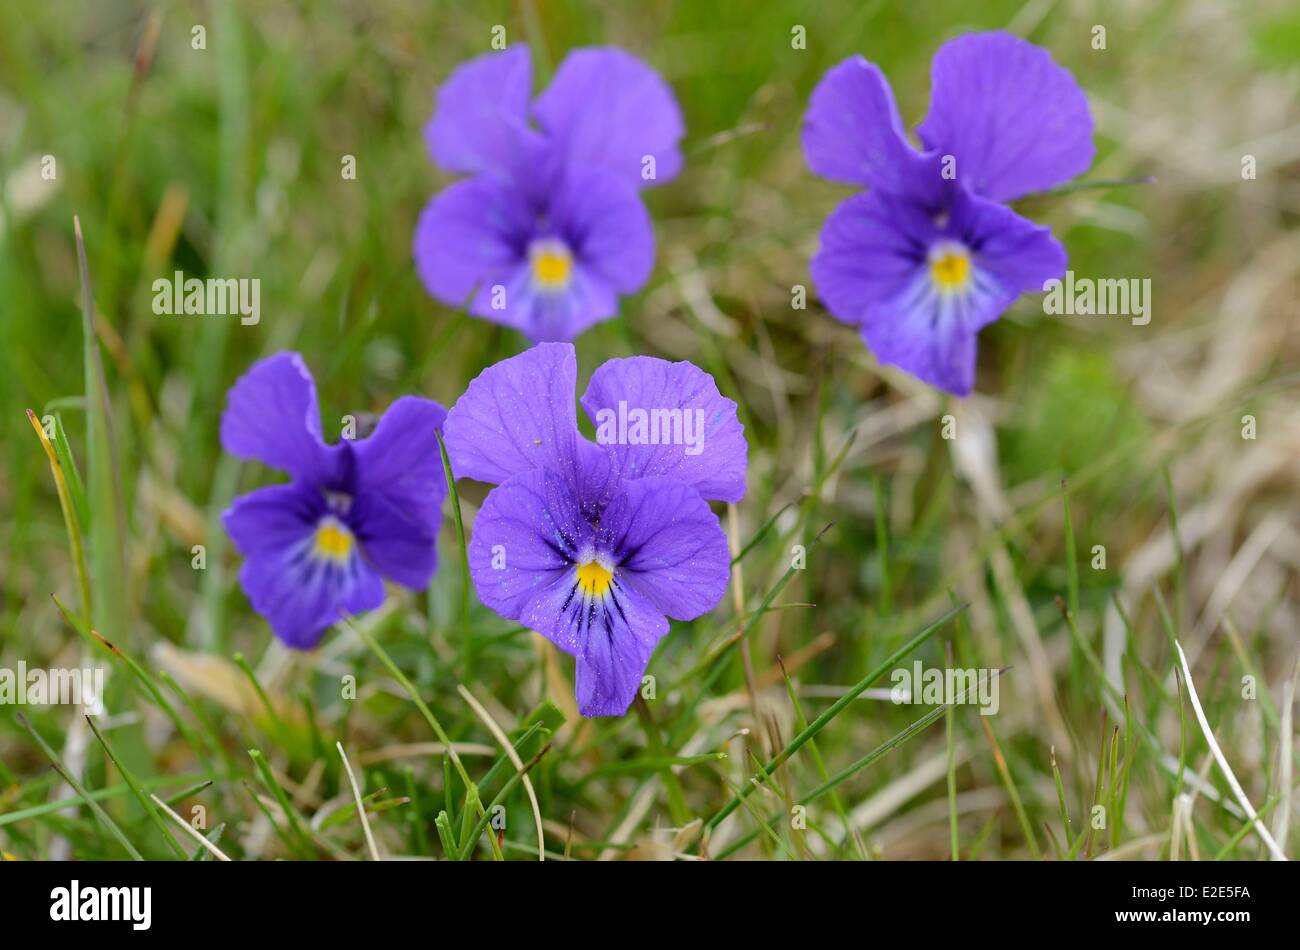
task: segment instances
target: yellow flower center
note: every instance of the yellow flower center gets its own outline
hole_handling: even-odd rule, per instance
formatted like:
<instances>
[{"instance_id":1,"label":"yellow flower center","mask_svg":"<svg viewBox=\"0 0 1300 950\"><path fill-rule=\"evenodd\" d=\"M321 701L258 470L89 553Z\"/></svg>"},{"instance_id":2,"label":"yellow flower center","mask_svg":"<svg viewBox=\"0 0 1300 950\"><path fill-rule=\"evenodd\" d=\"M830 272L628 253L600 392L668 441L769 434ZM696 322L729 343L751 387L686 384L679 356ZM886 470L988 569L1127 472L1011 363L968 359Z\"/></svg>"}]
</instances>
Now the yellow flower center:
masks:
<instances>
[{"instance_id":1,"label":"yellow flower center","mask_svg":"<svg viewBox=\"0 0 1300 950\"><path fill-rule=\"evenodd\" d=\"M572 270L572 258L567 247L561 243L553 241L543 241L538 243L531 249L530 256L533 278L540 288L547 290L563 289L569 284Z\"/></svg>"},{"instance_id":2,"label":"yellow flower center","mask_svg":"<svg viewBox=\"0 0 1300 950\"><path fill-rule=\"evenodd\" d=\"M611 586L613 573L594 560L579 566L577 570L577 582L584 592L596 596L602 596Z\"/></svg>"},{"instance_id":3,"label":"yellow flower center","mask_svg":"<svg viewBox=\"0 0 1300 950\"><path fill-rule=\"evenodd\" d=\"M965 249L957 246L946 246L935 251L931 256L930 265L932 278L939 289L944 292L953 292L961 290L965 287L970 277L971 267L970 259Z\"/></svg>"},{"instance_id":4,"label":"yellow flower center","mask_svg":"<svg viewBox=\"0 0 1300 950\"><path fill-rule=\"evenodd\" d=\"M354 544L354 536L348 528L334 518L326 518L321 521L317 528L314 539L313 552L316 557L336 561L345 561L350 554Z\"/></svg>"}]
</instances>

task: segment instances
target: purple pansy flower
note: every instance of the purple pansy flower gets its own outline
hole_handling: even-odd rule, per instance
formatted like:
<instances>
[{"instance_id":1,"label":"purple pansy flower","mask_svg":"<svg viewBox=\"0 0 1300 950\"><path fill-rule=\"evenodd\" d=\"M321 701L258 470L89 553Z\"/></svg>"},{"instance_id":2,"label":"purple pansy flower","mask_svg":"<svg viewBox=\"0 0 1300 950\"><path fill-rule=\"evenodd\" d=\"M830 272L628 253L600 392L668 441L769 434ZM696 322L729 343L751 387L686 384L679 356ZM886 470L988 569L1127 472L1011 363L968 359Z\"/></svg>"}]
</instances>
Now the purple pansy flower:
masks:
<instances>
[{"instance_id":1,"label":"purple pansy flower","mask_svg":"<svg viewBox=\"0 0 1300 950\"><path fill-rule=\"evenodd\" d=\"M291 482L262 488L235 499L222 520L237 550L245 557L239 580L254 609L266 617L277 637L292 648L312 649L340 615L375 609L385 600L383 577L415 590L426 587L436 567L436 539L446 487L436 438L447 412L433 401L408 395L391 404L367 438L328 445L323 441L315 384L300 355L285 351L255 363L231 388L221 423L221 442L228 453L289 472Z\"/></svg>"},{"instance_id":2,"label":"purple pansy flower","mask_svg":"<svg viewBox=\"0 0 1300 950\"><path fill-rule=\"evenodd\" d=\"M495 484L478 513L469 548L471 574L481 601L500 614L534 629L576 659L576 693L580 712L587 716L621 716L633 701L656 643L668 632L668 617L687 621L710 611L724 595L731 567L727 540L706 499L736 502L744 496L748 448L734 403L720 395L711 376L689 363L638 357L608 361L595 371L581 404L598 429L595 444L579 433L575 411L576 359L572 345L547 343L491 366L476 378L448 413L444 435L455 475Z\"/></svg>"},{"instance_id":3,"label":"purple pansy flower","mask_svg":"<svg viewBox=\"0 0 1300 950\"><path fill-rule=\"evenodd\" d=\"M843 202L826 221L811 269L820 296L835 317L857 326L876 357L950 393L968 395L974 384L977 331L1000 316L1022 292L1042 291L1044 282L1063 274L1067 254L1047 229L1020 217L1001 204L1070 179L1088 168L1093 158L1092 121L1085 96L1073 77L1042 49L1007 33L996 32L963 36L940 46L932 65L932 100L929 114L916 131L925 150L919 152L909 142L888 82L875 65L855 56L830 70L813 92L803 126L803 146L809 166L819 175L871 188Z\"/></svg>"},{"instance_id":4,"label":"purple pansy flower","mask_svg":"<svg viewBox=\"0 0 1300 950\"><path fill-rule=\"evenodd\" d=\"M618 295L636 292L648 280L655 257L651 221L637 191L673 178L683 164L678 144L684 129L678 105L668 85L650 66L616 48L581 48L567 55L547 90L531 102L532 67L528 47L514 44L504 51L484 55L458 67L439 90L435 114L424 130L433 161L449 172L471 175L440 192L423 211L414 234L414 256L420 277L431 295L449 306L467 305L473 314L519 330L532 342L568 340L617 312Z\"/></svg>"}]
</instances>

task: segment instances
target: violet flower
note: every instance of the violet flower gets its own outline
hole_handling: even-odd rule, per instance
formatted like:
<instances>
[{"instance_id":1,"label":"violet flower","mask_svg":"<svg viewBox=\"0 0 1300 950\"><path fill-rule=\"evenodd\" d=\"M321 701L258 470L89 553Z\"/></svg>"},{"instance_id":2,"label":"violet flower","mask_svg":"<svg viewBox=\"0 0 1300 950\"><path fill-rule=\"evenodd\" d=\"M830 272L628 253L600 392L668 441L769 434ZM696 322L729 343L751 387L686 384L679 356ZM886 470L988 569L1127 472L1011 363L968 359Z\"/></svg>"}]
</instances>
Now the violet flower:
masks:
<instances>
[{"instance_id":1,"label":"violet flower","mask_svg":"<svg viewBox=\"0 0 1300 950\"><path fill-rule=\"evenodd\" d=\"M301 356L286 351L257 362L232 386L221 422L221 440L226 452L289 472L291 482L258 489L235 499L222 516L226 531L245 559L238 578L254 609L266 617L276 636L291 648L311 649L343 614L375 609L385 600L384 577L414 590L426 587L436 567L436 539L446 487L436 438L447 412L435 402L412 396L401 397L387 409L368 438L328 445L323 441L315 384Z\"/></svg>"},{"instance_id":2,"label":"violet flower","mask_svg":"<svg viewBox=\"0 0 1300 950\"><path fill-rule=\"evenodd\" d=\"M977 331L998 318L1021 293L1042 291L1044 282L1063 274L1067 254L1047 229L1020 217L1001 203L1054 186L1088 169L1093 158L1092 121L1085 96L1073 77L1042 49L1008 33L998 32L962 36L940 46L932 65L932 99L929 114L916 131L924 151L910 145L890 88L878 67L859 56L832 68L813 91L803 127L803 147L810 168L821 176L871 188L843 202L826 221L811 269L817 289L833 316L859 327L868 347L882 363L893 364L939 388L964 397L974 386Z\"/></svg>"},{"instance_id":3,"label":"violet flower","mask_svg":"<svg viewBox=\"0 0 1300 950\"><path fill-rule=\"evenodd\" d=\"M669 87L651 67L616 47L579 49L567 55L546 91L531 102L532 66L527 46L514 45L458 66L439 90L434 116L424 130L433 161L449 172L472 175L440 192L423 211L414 234L414 256L419 274L431 296L452 307L467 306L471 314L520 330L531 342L570 340L594 324L616 315L619 297L643 287L654 265L654 240L651 221L637 191L673 178L683 165L678 143L684 131L679 108Z\"/></svg>"},{"instance_id":4,"label":"violet flower","mask_svg":"<svg viewBox=\"0 0 1300 950\"><path fill-rule=\"evenodd\" d=\"M581 402L598 429L595 444L578 431L575 408L576 358L572 345L547 343L491 366L476 378L447 414L445 440L455 475L495 484L478 513L469 547L470 570L480 599L499 614L534 629L576 659L576 693L580 712L587 716L622 716L634 699L656 643L668 632L668 617L688 621L713 609L726 591L730 570L728 542L706 499L738 501L745 493L747 446L733 401L721 397L711 376L689 363L638 357L610 360L596 370Z\"/></svg>"}]
</instances>

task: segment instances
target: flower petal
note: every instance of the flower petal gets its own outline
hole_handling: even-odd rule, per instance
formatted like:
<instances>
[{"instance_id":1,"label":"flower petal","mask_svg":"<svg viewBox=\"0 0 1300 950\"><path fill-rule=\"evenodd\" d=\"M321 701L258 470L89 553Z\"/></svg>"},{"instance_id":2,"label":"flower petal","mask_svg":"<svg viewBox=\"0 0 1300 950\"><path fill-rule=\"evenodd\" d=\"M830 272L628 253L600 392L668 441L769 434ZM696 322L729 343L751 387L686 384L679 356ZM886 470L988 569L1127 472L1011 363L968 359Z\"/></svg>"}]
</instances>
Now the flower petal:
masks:
<instances>
[{"instance_id":1,"label":"flower petal","mask_svg":"<svg viewBox=\"0 0 1300 950\"><path fill-rule=\"evenodd\" d=\"M580 510L576 496L562 476L540 469L528 469L508 479L491 491L477 514L468 551L471 573L478 594L483 603L505 617L531 626L568 652L576 652L581 645L563 619L565 598L573 583L574 562L591 544L593 532Z\"/></svg>"},{"instance_id":2,"label":"flower petal","mask_svg":"<svg viewBox=\"0 0 1300 950\"><path fill-rule=\"evenodd\" d=\"M577 693L580 712L586 716L622 715L630 705L655 645L668 630L667 614L688 620L714 607L725 591L730 569L727 543L716 518L694 489L668 478L642 479L627 485L608 507L594 531L571 485L561 476L541 469L518 474L491 491L477 515L469 548L471 572L479 597L492 609L541 633L564 651L577 656ZM581 582L577 566L594 560L612 567L604 589L592 590Z\"/></svg>"},{"instance_id":3,"label":"flower petal","mask_svg":"<svg viewBox=\"0 0 1300 950\"><path fill-rule=\"evenodd\" d=\"M528 106L532 83L532 63L527 45L515 44L502 51L485 54L457 67L438 90L435 111L424 132L431 156L436 163L449 172L474 174L487 173L510 177L527 170L521 163L522 154L538 146L540 137L528 124Z\"/></svg>"},{"instance_id":4,"label":"flower petal","mask_svg":"<svg viewBox=\"0 0 1300 950\"><path fill-rule=\"evenodd\" d=\"M223 523L237 549L246 557L238 578L254 609L268 620L275 635L289 647L306 650L314 647L343 613L358 613L379 607L385 598L382 579L355 551L343 561L320 559L312 555L313 535L326 505L316 487L296 482L261 489L236 499L223 515Z\"/></svg>"},{"instance_id":5,"label":"flower petal","mask_svg":"<svg viewBox=\"0 0 1300 950\"><path fill-rule=\"evenodd\" d=\"M954 204L951 226L963 243L973 249L975 267L990 276L1004 294L1013 299L1019 293L1041 293L1045 281L1063 276L1068 260L1067 253L1048 227L1036 224L997 202L972 195Z\"/></svg>"},{"instance_id":6,"label":"flower petal","mask_svg":"<svg viewBox=\"0 0 1300 950\"><path fill-rule=\"evenodd\" d=\"M737 502L744 496L746 485L747 445L734 402L721 396L712 377L689 362L673 362L642 356L607 361L595 371L581 403L597 428L597 442L607 445L623 477L629 479L667 475L694 487L704 498ZM635 423L639 413L645 413L644 436ZM631 444L636 437L654 441Z\"/></svg>"},{"instance_id":7,"label":"flower petal","mask_svg":"<svg viewBox=\"0 0 1300 950\"><path fill-rule=\"evenodd\" d=\"M570 248L584 271L597 277L612 290L627 294L639 290L648 279L653 268L655 245L651 219L637 192L617 176L596 168L574 168L568 173L549 210L556 231Z\"/></svg>"},{"instance_id":8,"label":"flower petal","mask_svg":"<svg viewBox=\"0 0 1300 950\"><path fill-rule=\"evenodd\" d=\"M298 353L282 352L256 362L229 390L220 428L221 443L226 451L241 458L256 460L299 477L319 480L331 469L338 456L338 447L326 446L323 440L315 384L310 372Z\"/></svg>"},{"instance_id":9,"label":"flower petal","mask_svg":"<svg viewBox=\"0 0 1300 950\"><path fill-rule=\"evenodd\" d=\"M905 294L923 274L926 250L935 237L936 230L930 215L910 201L887 193L875 191L852 196L840 204L827 219L820 235L820 249L811 261L811 271L818 294L834 316L846 323L861 325L868 315Z\"/></svg>"},{"instance_id":10,"label":"flower petal","mask_svg":"<svg viewBox=\"0 0 1300 950\"><path fill-rule=\"evenodd\" d=\"M932 290L925 254L941 233L928 213L904 199L876 191L851 197L834 211L821 232L821 248L810 266L818 293L834 315L845 322L858 325L870 350L881 363L896 365L925 382L958 395L967 395L974 384L976 329L965 324L965 310L942 307Z\"/></svg>"},{"instance_id":11,"label":"flower petal","mask_svg":"<svg viewBox=\"0 0 1300 950\"><path fill-rule=\"evenodd\" d=\"M486 368L469 386L448 413L443 432L455 475L499 485L515 474L539 467L573 478L576 474L576 442L579 438L575 411L576 357L572 344L547 342Z\"/></svg>"},{"instance_id":12,"label":"flower petal","mask_svg":"<svg viewBox=\"0 0 1300 950\"><path fill-rule=\"evenodd\" d=\"M522 192L508 184L488 177L480 177L455 183L434 197L421 214L414 234L413 253L419 275L429 293L444 304L460 309L474 293L469 310L478 315L500 320L501 312L493 307L494 285L509 286L525 265L525 249L532 232L532 215ZM507 289L507 299L513 296Z\"/></svg>"},{"instance_id":13,"label":"flower petal","mask_svg":"<svg viewBox=\"0 0 1300 950\"><path fill-rule=\"evenodd\" d=\"M585 618L581 648L577 654L575 676L575 691L580 714L588 717L624 715L634 699L657 643L668 631L668 620L636 590L625 590L617 593L617 608L604 604L596 611L576 612L580 622Z\"/></svg>"},{"instance_id":14,"label":"flower petal","mask_svg":"<svg viewBox=\"0 0 1300 950\"><path fill-rule=\"evenodd\" d=\"M265 487L235 498L222 516L223 524L236 550L245 557L283 550L310 536L318 519L327 512L324 499L319 490L302 482L296 482Z\"/></svg>"},{"instance_id":15,"label":"flower petal","mask_svg":"<svg viewBox=\"0 0 1300 950\"><path fill-rule=\"evenodd\" d=\"M827 178L917 198L944 188L937 156L920 154L906 139L904 127L888 81L876 65L857 55L830 69L812 92L802 128L802 143L808 165L814 173Z\"/></svg>"},{"instance_id":16,"label":"flower petal","mask_svg":"<svg viewBox=\"0 0 1300 950\"><path fill-rule=\"evenodd\" d=\"M683 160L678 144L685 131L680 110L670 87L652 67L624 51L610 46L575 50L564 59L550 85L534 104L534 113L543 129L556 140L571 161L602 166L616 172L632 187L645 187L669 181L679 173ZM643 178L644 158L654 158L655 178Z\"/></svg>"},{"instance_id":17,"label":"flower petal","mask_svg":"<svg viewBox=\"0 0 1300 950\"><path fill-rule=\"evenodd\" d=\"M956 156L956 177L976 193L996 201L1009 201L1030 192L1049 188L1088 170L1094 158L1093 123L1086 96L1070 72L1055 63L1048 51L1003 31L962 36L939 47L932 64L932 99L929 113L917 131L927 147Z\"/></svg>"},{"instance_id":18,"label":"flower petal","mask_svg":"<svg viewBox=\"0 0 1300 950\"><path fill-rule=\"evenodd\" d=\"M603 590L591 591L571 564L574 554L546 562L554 568L520 609L518 619L576 657L576 691L580 712L586 716L617 716L627 712L658 642L668 631L667 616L690 620L714 608L725 592L730 572L729 549L717 518L694 489L671 478L647 478L628 483L603 513L594 537L583 539L591 533L558 476L542 475L551 485L544 506L549 515L538 524L557 525L580 563L592 558L612 568ZM533 474L512 480L509 485L539 477Z\"/></svg>"},{"instance_id":19,"label":"flower petal","mask_svg":"<svg viewBox=\"0 0 1300 950\"><path fill-rule=\"evenodd\" d=\"M644 596L655 609L677 620L691 620L715 608L725 592L730 578L730 555L727 540L717 517L695 489L671 477L648 477L627 483L602 516L596 542L598 549L611 548L618 565L614 576L622 587Z\"/></svg>"},{"instance_id":20,"label":"flower petal","mask_svg":"<svg viewBox=\"0 0 1300 950\"><path fill-rule=\"evenodd\" d=\"M1060 274L1065 264L1064 251L1046 227L1039 227L997 204L962 191L954 193L952 208L939 218L905 200L875 192L847 199L829 218L821 235L821 248L811 265L819 295L838 318L859 326L868 346L880 362L896 365L924 381L956 395L968 395L974 384L977 331L1002 314L1021 292L1042 290L1042 281ZM930 276L927 254L939 242L954 242L968 249L971 269L967 287L960 292L938 293Z\"/></svg>"},{"instance_id":21,"label":"flower petal","mask_svg":"<svg viewBox=\"0 0 1300 950\"><path fill-rule=\"evenodd\" d=\"M496 321L516 328L533 343L567 343L592 326L617 315L618 297L601 278L580 265L574 265L568 288L558 291L540 292L530 285L525 274L506 290L508 306Z\"/></svg>"},{"instance_id":22,"label":"flower petal","mask_svg":"<svg viewBox=\"0 0 1300 950\"><path fill-rule=\"evenodd\" d=\"M239 573L240 582L255 610L266 618L277 638L291 648L305 650L315 648L329 628L348 614L358 614L381 607L385 597L383 582L379 575L357 556L341 567L324 564L286 552L280 557L256 556L246 559Z\"/></svg>"},{"instance_id":23,"label":"flower petal","mask_svg":"<svg viewBox=\"0 0 1300 950\"><path fill-rule=\"evenodd\" d=\"M568 342L593 325L618 314L618 294L637 291L647 280L655 262L652 224L637 192L614 174L601 168L570 168L542 200L541 212L528 211L516 195L507 196L515 210L498 218L507 224L493 243L501 252L492 254L492 266L484 266L481 258L472 266L463 266L462 261L475 247L473 229L481 225L471 219L469 228L458 228L441 212L430 214L422 226L423 239L416 242L419 259L431 261L430 274L450 270L461 276L459 281L434 281L445 288L438 296L446 300L452 290L468 293L476 274L483 284L470 309L474 314L521 331L531 342ZM526 254L534 241L560 244L571 257L570 270L564 285L548 287L536 285ZM473 198L464 211L467 215L478 214L486 196Z\"/></svg>"},{"instance_id":24,"label":"flower petal","mask_svg":"<svg viewBox=\"0 0 1300 950\"><path fill-rule=\"evenodd\" d=\"M437 438L447 413L437 402L409 395L394 402L381 418L373 434L353 445L357 464L356 487L350 519L367 560L384 576L417 591L426 587L437 565L437 538L442 506L447 490Z\"/></svg>"}]
</instances>

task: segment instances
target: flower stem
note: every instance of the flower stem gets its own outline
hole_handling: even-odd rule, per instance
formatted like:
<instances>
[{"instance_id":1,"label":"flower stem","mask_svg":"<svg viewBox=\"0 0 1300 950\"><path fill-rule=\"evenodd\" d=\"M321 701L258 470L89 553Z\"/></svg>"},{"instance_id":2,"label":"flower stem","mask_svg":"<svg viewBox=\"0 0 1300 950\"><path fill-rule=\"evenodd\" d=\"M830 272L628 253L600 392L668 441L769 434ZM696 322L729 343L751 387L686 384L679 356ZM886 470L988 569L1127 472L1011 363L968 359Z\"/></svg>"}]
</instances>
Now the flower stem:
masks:
<instances>
[{"instance_id":1,"label":"flower stem","mask_svg":"<svg viewBox=\"0 0 1300 950\"><path fill-rule=\"evenodd\" d=\"M469 609L471 582L464 525L459 499L451 464L440 432L437 437L445 475L452 504L461 564L460 623L461 627L459 639L460 661L463 681L467 682L472 679L473 650L470 636Z\"/></svg>"}]
</instances>

